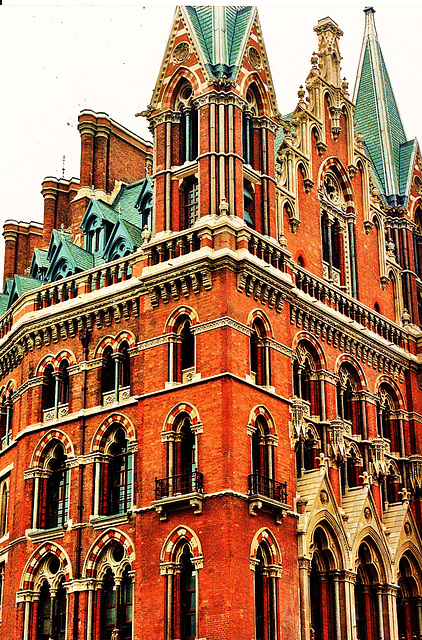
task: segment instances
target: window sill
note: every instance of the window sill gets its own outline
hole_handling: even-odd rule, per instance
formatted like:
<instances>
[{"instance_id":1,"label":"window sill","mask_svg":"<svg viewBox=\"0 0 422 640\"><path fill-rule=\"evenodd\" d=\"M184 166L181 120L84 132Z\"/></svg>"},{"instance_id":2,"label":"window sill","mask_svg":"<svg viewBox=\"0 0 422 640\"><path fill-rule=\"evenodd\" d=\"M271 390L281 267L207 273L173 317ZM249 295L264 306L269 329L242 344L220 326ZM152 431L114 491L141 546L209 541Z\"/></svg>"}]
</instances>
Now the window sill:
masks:
<instances>
[{"instance_id":1,"label":"window sill","mask_svg":"<svg viewBox=\"0 0 422 640\"><path fill-rule=\"evenodd\" d=\"M168 516L168 511L177 511L188 508L192 508L195 515L202 515L204 494L200 492L192 492L187 494L179 494L162 498L161 499L152 501L151 504L159 515L161 521L166 521Z\"/></svg>"},{"instance_id":2,"label":"window sill","mask_svg":"<svg viewBox=\"0 0 422 640\"><path fill-rule=\"evenodd\" d=\"M51 539L64 537L66 527L61 526L47 529L26 529L26 536L34 542L43 542Z\"/></svg>"},{"instance_id":3,"label":"window sill","mask_svg":"<svg viewBox=\"0 0 422 640\"><path fill-rule=\"evenodd\" d=\"M122 514L104 515L105 516L91 515L90 518L90 523L95 530L100 529L106 528L110 526L116 526L125 524L129 522L130 512L126 512Z\"/></svg>"}]
</instances>

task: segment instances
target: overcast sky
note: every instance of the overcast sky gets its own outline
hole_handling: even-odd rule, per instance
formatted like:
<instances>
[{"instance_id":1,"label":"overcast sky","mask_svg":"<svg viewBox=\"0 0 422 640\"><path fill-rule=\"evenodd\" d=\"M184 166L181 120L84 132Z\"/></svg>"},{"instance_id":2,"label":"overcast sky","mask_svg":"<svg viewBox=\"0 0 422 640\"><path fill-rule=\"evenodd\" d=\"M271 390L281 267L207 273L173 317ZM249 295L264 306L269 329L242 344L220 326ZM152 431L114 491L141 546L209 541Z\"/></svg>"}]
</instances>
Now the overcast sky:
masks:
<instances>
[{"instance_id":1,"label":"overcast sky","mask_svg":"<svg viewBox=\"0 0 422 640\"><path fill-rule=\"evenodd\" d=\"M1 100L0 105L0 225L6 219L42 221L43 201L40 191L42 179L49 175L62 177L62 159L65 155L64 174L66 179L79 175L80 140L77 125L78 113L85 108L106 112L116 121L145 138L151 139L144 118L136 118L135 113L145 109L150 101L170 30L175 7L159 2L145 6L132 2L117 4L108 0L72 3L4 1L0 11ZM353 0L345 5L335 3L324 5L310 1L306 5L259 2L259 13L280 112L286 114L293 110L297 102L297 89L305 80L310 68L310 58L317 45L317 35L312 31L318 20L328 15L337 22L345 33L341 39L342 75L346 77L352 94L364 27L364 4ZM422 96L421 49L422 6L408 1L404 8L385 2L374 5L377 30L407 137L422 140L421 101ZM3 239L0 243L1 268L3 260Z\"/></svg>"}]
</instances>

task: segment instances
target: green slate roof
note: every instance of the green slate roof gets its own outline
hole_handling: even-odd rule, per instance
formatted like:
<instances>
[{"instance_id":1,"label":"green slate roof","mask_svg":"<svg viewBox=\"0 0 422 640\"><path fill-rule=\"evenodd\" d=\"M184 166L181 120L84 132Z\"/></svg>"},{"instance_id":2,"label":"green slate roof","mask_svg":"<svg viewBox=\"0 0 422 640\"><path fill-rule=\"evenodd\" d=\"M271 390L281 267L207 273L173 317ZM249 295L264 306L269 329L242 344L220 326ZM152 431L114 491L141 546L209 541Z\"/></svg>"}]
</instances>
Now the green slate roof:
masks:
<instances>
[{"instance_id":1,"label":"green slate roof","mask_svg":"<svg viewBox=\"0 0 422 640\"><path fill-rule=\"evenodd\" d=\"M412 171L416 141L407 142L404 130L379 42L374 20L374 9L369 7L365 9L365 30L353 97L356 107L355 113L356 131L360 131L364 137L364 143L383 196L388 204L393 206L405 204L410 186L409 175Z\"/></svg>"},{"instance_id":2,"label":"green slate roof","mask_svg":"<svg viewBox=\"0 0 422 640\"><path fill-rule=\"evenodd\" d=\"M246 39L248 38L255 11L254 7L247 6L241 7L228 6L224 7L198 6L200 7L187 6L183 8L204 57L207 68L211 76L219 78L224 74L228 77L234 77L237 73L241 61L240 57L243 51Z\"/></svg>"}]
</instances>

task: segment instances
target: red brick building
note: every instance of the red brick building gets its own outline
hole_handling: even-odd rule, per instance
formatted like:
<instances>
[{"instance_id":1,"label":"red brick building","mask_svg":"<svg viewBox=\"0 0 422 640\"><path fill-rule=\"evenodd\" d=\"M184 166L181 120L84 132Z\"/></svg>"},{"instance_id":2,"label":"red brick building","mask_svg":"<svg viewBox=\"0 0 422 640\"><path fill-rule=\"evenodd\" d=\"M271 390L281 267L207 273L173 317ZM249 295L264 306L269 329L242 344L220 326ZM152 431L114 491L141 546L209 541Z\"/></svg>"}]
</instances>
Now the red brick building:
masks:
<instances>
[{"instance_id":1,"label":"red brick building","mask_svg":"<svg viewBox=\"0 0 422 640\"><path fill-rule=\"evenodd\" d=\"M154 143L144 141L102 113L80 113L81 163L80 180L45 178L42 189L45 205L43 225L6 221L5 281L0 308L0 571L2 640L119 640L158 638L165 640L408 640L422 636L422 554L421 529L422 167L418 142L406 139L375 31L372 9L366 9L365 35L353 101L340 74L340 27L328 17L315 27L319 45L293 114L279 114L257 12L251 7L182 7L177 10L152 100L146 111Z\"/></svg>"}]
</instances>

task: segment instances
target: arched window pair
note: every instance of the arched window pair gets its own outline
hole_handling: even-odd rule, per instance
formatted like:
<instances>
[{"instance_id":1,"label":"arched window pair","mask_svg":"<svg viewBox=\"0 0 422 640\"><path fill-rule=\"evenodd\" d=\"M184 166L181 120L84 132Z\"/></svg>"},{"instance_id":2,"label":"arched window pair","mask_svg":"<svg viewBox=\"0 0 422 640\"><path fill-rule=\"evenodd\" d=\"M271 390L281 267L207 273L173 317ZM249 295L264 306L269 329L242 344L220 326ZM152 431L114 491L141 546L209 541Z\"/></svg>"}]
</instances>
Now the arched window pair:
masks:
<instances>
[{"instance_id":1,"label":"arched window pair","mask_svg":"<svg viewBox=\"0 0 422 640\"><path fill-rule=\"evenodd\" d=\"M105 348L102 357L101 382L102 400L104 404L109 404L114 402L118 402L130 396L130 362L129 347L128 342L124 341L120 344L116 353L110 345Z\"/></svg>"},{"instance_id":2,"label":"arched window pair","mask_svg":"<svg viewBox=\"0 0 422 640\"><path fill-rule=\"evenodd\" d=\"M358 447L355 443L351 443L346 450L346 458L340 470L341 472L341 486L343 495L351 488L361 485L361 478L363 471L363 460Z\"/></svg>"},{"instance_id":3,"label":"arched window pair","mask_svg":"<svg viewBox=\"0 0 422 640\"><path fill-rule=\"evenodd\" d=\"M44 529L63 527L68 519L69 497L69 469L67 463L67 458L63 444L54 438L45 448L41 457L39 468L41 472L36 474L34 480L33 528Z\"/></svg>"},{"instance_id":4,"label":"arched window pair","mask_svg":"<svg viewBox=\"0 0 422 640\"><path fill-rule=\"evenodd\" d=\"M132 507L133 487L133 455L126 432L118 423L110 425L102 439L98 456L95 464L94 515L108 516L121 514L125 514Z\"/></svg>"},{"instance_id":5,"label":"arched window pair","mask_svg":"<svg viewBox=\"0 0 422 640\"><path fill-rule=\"evenodd\" d=\"M67 406L69 403L69 371L68 373L69 364L67 360L63 360L60 365L59 370L55 372L52 364L48 364L45 368L43 375L42 400L43 417L44 421L52 420L67 414L68 410Z\"/></svg>"},{"instance_id":6,"label":"arched window pair","mask_svg":"<svg viewBox=\"0 0 422 640\"><path fill-rule=\"evenodd\" d=\"M157 500L166 497L178 495L184 495L193 492L201 492L203 489L203 476L198 470L197 435L190 418L187 414L181 414L178 418L172 431L165 432L162 437L167 443L167 477L160 479L156 478L156 483L155 496Z\"/></svg>"},{"instance_id":7,"label":"arched window pair","mask_svg":"<svg viewBox=\"0 0 422 640\"><path fill-rule=\"evenodd\" d=\"M60 568L60 561L58 557L52 554L47 556L37 572L39 587L35 591L32 603L35 610L33 616L36 622L36 640L65 640L66 636L67 619L67 593L64 585L65 579Z\"/></svg>"},{"instance_id":8,"label":"arched window pair","mask_svg":"<svg viewBox=\"0 0 422 640\"><path fill-rule=\"evenodd\" d=\"M270 347L266 328L262 319L258 317L253 320L250 340L250 363L251 377L255 384L262 386L271 386Z\"/></svg>"},{"instance_id":9,"label":"arched window pair","mask_svg":"<svg viewBox=\"0 0 422 640\"><path fill-rule=\"evenodd\" d=\"M175 382L180 383L190 382L195 374L195 337L192 330L191 319L186 315L181 315L177 320L172 334L169 341L169 383Z\"/></svg>"}]
</instances>

